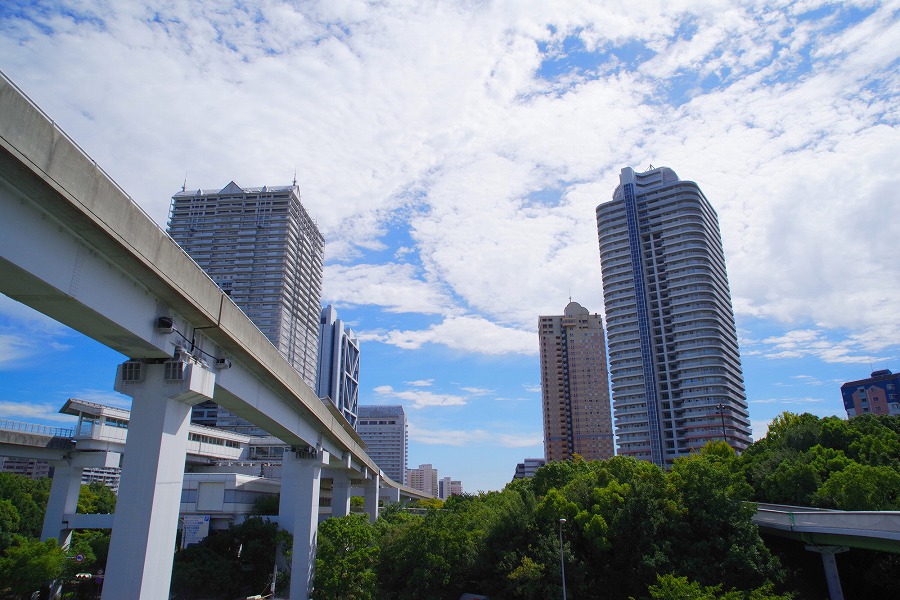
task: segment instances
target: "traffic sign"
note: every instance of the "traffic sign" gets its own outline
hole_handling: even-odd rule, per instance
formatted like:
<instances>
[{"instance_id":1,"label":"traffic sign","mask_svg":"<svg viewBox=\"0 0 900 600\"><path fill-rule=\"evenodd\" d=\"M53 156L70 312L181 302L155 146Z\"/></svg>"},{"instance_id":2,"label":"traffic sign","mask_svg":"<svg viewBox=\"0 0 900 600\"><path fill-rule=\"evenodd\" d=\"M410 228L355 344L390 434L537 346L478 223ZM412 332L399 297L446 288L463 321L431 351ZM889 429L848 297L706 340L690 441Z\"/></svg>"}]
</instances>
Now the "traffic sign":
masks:
<instances>
[{"instance_id":1,"label":"traffic sign","mask_svg":"<svg viewBox=\"0 0 900 600\"><path fill-rule=\"evenodd\" d=\"M84 561L84 555L80 553L74 557L76 561L76 562L80 563Z\"/></svg>"}]
</instances>

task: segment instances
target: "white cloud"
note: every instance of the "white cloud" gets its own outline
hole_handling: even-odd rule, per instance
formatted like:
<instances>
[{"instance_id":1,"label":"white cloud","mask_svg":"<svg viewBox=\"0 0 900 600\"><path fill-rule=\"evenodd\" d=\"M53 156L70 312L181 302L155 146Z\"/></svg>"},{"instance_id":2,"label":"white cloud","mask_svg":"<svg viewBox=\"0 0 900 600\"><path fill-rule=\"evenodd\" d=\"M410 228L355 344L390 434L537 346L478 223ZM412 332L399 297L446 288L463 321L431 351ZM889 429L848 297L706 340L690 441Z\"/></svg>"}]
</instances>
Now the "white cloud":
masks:
<instances>
[{"instance_id":1,"label":"white cloud","mask_svg":"<svg viewBox=\"0 0 900 600\"><path fill-rule=\"evenodd\" d=\"M544 439L541 432L532 432L513 434L481 429L468 429L464 430L450 429L428 429L417 427L411 421L410 426L410 440L430 445L467 446L477 445L482 446L498 446L508 448L519 448L542 445Z\"/></svg>"},{"instance_id":2,"label":"white cloud","mask_svg":"<svg viewBox=\"0 0 900 600\"><path fill-rule=\"evenodd\" d=\"M860 22L837 28L844 5L827 5L833 16L799 19L806 9L774 3L745 4L713 0L627 6L613 2L495 3L288 4L262 1L253 19L241 8L199 3L146 7L133 3L79 3L103 25L49 11L5 18L0 57L6 71L161 223L187 172L188 188L288 182L297 168L307 207L327 237L326 297L337 304L380 307L390 312L448 315L444 323L424 331L392 331L377 339L411 349L431 342L466 351L534 354L536 346L521 329L533 330L537 314L558 314L570 295L592 311L603 312L593 208L610 197L621 166L669 165L685 179L697 180L719 212L736 311L800 327L849 330L868 350L817 354L827 361L867 360L895 342L900 323L900 272L891 252L900 234L900 221L891 218L893 192L900 183L896 3L860 3ZM598 61L547 79L537 76L543 60L561 55L565 37L577 36ZM381 254L410 263L372 264ZM50 36L28 19L45 22L55 32ZM389 245L394 229L410 234Z\"/></svg>"},{"instance_id":3,"label":"white cloud","mask_svg":"<svg viewBox=\"0 0 900 600\"><path fill-rule=\"evenodd\" d=\"M429 387L433 385L434 379L424 379L426 380L407 381L406 384L416 387Z\"/></svg>"},{"instance_id":4,"label":"white cloud","mask_svg":"<svg viewBox=\"0 0 900 600\"><path fill-rule=\"evenodd\" d=\"M462 387L461 389L473 395L477 396L481 396L493 394L494 390L487 389L483 388L471 387Z\"/></svg>"},{"instance_id":5,"label":"white cloud","mask_svg":"<svg viewBox=\"0 0 900 600\"><path fill-rule=\"evenodd\" d=\"M75 425L75 418L70 415L63 415L58 412L60 407L46 403L39 404L33 403L21 403L6 401L0 401L0 416L7 419L25 422L30 422L34 420L70 423L70 424Z\"/></svg>"},{"instance_id":6,"label":"white cloud","mask_svg":"<svg viewBox=\"0 0 900 600\"><path fill-rule=\"evenodd\" d=\"M755 420L751 419L750 423L751 425L753 441L757 441L767 436L768 431L768 427L771 423L772 420Z\"/></svg>"},{"instance_id":7,"label":"white cloud","mask_svg":"<svg viewBox=\"0 0 900 600\"><path fill-rule=\"evenodd\" d=\"M384 385L374 388L374 392L380 396L393 399L401 400L409 404L410 408L419 409L426 407L445 406L461 406L467 403L465 398L461 396L449 394L437 394L427 391L417 389L404 391L396 390L391 386Z\"/></svg>"},{"instance_id":8,"label":"white cloud","mask_svg":"<svg viewBox=\"0 0 900 600\"><path fill-rule=\"evenodd\" d=\"M17 364L38 352L39 350L32 339L16 335L0 334L0 368Z\"/></svg>"},{"instance_id":9,"label":"white cloud","mask_svg":"<svg viewBox=\"0 0 900 600\"><path fill-rule=\"evenodd\" d=\"M777 398L755 399L750 399L749 402L753 404L775 404L787 406L804 406L813 405L829 401L821 398L807 397L802 397L800 398Z\"/></svg>"},{"instance_id":10,"label":"white cloud","mask_svg":"<svg viewBox=\"0 0 900 600\"><path fill-rule=\"evenodd\" d=\"M829 337L829 332L815 329L791 330L779 336L773 336L760 340L745 340L743 347L744 354L750 356L757 355L772 359L795 359L813 356L827 363L861 364L883 363L896 356L868 354L868 352L883 350L891 346L890 330L878 330L856 334L842 340Z\"/></svg>"},{"instance_id":11,"label":"white cloud","mask_svg":"<svg viewBox=\"0 0 900 600\"><path fill-rule=\"evenodd\" d=\"M373 333L364 338L396 346L405 349L417 349L426 344L441 344L455 350L491 355L507 354L511 353L518 354L532 355L537 353L537 341L533 333L501 326L479 317L462 316L447 318L441 323L424 330L390 331L382 333Z\"/></svg>"},{"instance_id":12,"label":"white cloud","mask_svg":"<svg viewBox=\"0 0 900 600\"><path fill-rule=\"evenodd\" d=\"M72 393L71 397L86 401L130 410L131 406L131 398L127 396L106 390L92 389L81 389Z\"/></svg>"},{"instance_id":13,"label":"white cloud","mask_svg":"<svg viewBox=\"0 0 900 600\"><path fill-rule=\"evenodd\" d=\"M439 314L453 311L452 304L437 284L430 284L417 278L415 266L407 264L389 264L379 265L363 264L350 266L334 264L326 266L324 297L339 305L373 305L382 307L389 312L413 312L427 314Z\"/></svg>"}]
</instances>

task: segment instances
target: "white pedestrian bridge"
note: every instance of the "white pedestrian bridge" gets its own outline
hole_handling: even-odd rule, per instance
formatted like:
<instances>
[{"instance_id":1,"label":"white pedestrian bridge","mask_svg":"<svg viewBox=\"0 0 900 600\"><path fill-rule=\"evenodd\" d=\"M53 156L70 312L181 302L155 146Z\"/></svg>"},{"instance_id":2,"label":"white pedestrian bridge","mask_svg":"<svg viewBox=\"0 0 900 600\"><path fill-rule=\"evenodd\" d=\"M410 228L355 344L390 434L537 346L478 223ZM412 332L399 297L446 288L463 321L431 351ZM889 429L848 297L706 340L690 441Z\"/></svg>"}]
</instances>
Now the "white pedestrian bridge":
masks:
<instances>
[{"instance_id":1,"label":"white pedestrian bridge","mask_svg":"<svg viewBox=\"0 0 900 600\"><path fill-rule=\"evenodd\" d=\"M333 480L333 510L339 515L349 510L351 480L364 480L366 513L377 516L380 490L385 489L389 500L424 495L387 478L367 453L362 440L331 403L322 402L272 344L200 267L68 136L1 72L0 77L0 292L129 357L117 370L115 390L132 397L131 424L122 457L122 471L103 593L104 600L157 599L168 596L192 406L209 399L284 442L291 450L283 455L279 525L294 535L290 598L308 599L312 580L322 471ZM115 451L99 453L75 448L56 464L47 513L60 519L46 524L43 535L66 542L73 528L61 516L75 512L82 469L101 459L113 463Z\"/></svg>"}]
</instances>

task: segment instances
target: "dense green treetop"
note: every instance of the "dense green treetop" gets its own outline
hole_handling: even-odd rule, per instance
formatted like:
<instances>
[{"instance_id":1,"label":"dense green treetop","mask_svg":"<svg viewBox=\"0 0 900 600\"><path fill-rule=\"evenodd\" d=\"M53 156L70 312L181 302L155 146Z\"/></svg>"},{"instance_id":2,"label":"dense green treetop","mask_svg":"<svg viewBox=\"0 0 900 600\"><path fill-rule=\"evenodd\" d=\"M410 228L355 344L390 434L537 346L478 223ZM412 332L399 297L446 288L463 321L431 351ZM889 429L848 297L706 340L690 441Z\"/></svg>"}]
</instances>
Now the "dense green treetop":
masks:
<instances>
[{"instance_id":1,"label":"dense green treetop","mask_svg":"<svg viewBox=\"0 0 900 600\"><path fill-rule=\"evenodd\" d=\"M765 437L749 447L739 459L739 467L753 489L753 499L762 502L852 510L900 510L900 417L868 414L846 420L835 417L820 418L810 414L783 413L772 422Z\"/></svg>"}]
</instances>

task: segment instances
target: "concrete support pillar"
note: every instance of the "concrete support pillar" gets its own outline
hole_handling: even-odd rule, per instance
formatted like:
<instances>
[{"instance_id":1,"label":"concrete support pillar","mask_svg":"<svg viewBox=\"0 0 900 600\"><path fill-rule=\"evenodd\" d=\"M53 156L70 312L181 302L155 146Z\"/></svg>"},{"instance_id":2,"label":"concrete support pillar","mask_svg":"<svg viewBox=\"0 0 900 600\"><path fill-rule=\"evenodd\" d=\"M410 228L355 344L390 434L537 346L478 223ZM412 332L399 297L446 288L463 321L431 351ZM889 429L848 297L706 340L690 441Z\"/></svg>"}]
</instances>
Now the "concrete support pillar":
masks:
<instances>
[{"instance_id":1,"label":"concrete support pillar","mask_svg":"<svg viewBox=\"0 0 900 600\"><path fill-rule=\"evenodd\" d=\"M192 405L212 398L215 378L213 372L183 356L179 364L152 364L129 362L123 376L123 365L119 367L116 390L132 396L133 400L126 444L102 598L106 600L155 600L168 597L174 553L188 435L189 420Z\"/></svg>"},{"instance_id":2,"label":"concrete support pillar","mask_svg":"<svg viewBox=\"0 0 900 600\"><path fill-rule=\"evenodd\" d=\"M382 496L384 497L386 504L387 502L394 503L399 503L401 498L400 493L400 488L390 487L382 489Z\"/></svg>"},{"instance_id":3,"label":"concrete support pillar","mask_svg":"<svg viewBox=\"0 0 900 600\"><path fill-rule=\"evenodd\" d=\"M55 537L61 547L66 548L70 544L72 530L68 528L64 522L65 515L76 513L81 486L81 481L83 468L72 465L70 461L63 461L53 462L54 472L44 521L41 536L42 541Z\"/></svg>"},{"instance_id":4,"label":"concrete support pillar","mask_svg":"<svg viewBox=\"0 0 900 600\"><path fill-rule=\"evenodd\" d=\"M282 477L279 522L281 527L293 535L293 546L291 570L290 600L308 600L312 591L315 562L321 475L322 468L328 464L329 457L326 451L310 449L285 452L282 467Z\"/></svg>"},{"instance_id":5,"label":"concrete support pillar","mask_svg":"<svg viewBox=\"0 0 900 600\"><path fill-rule=\"evenodd\" d=\"M836 554L848 551L850 548L843 546L819 546L807 545L806 549L810 551L820 553L822 558L829 594L831 600L844 600L840 579L835 557Z\"/></svg>"},{"instance_id":6,"label":"concrete support pillar","mask_svg":"<svg viewBox=\"0 0 900 600\"><path fill-rule=\"evenodd\" d=\"M372 478L364 482L364 506L365 512L369 514L370 520L373 524L377 520L378 516L379 497L380 485L380 474L372 474Z\"/></svg>"},{"instance_id":7,"label":"concrete support pillar","mask_svg":"<svg viewBox=\"0 0 900 600\"><path fill-rule=\"evenodd\" d=\"M333 476L332 499L332 517L343 517L350 514L351 486L351 482L347 472L339 471L335 471Z\"/></svg>"}]
</instances>

